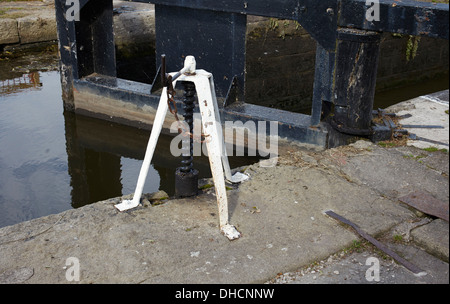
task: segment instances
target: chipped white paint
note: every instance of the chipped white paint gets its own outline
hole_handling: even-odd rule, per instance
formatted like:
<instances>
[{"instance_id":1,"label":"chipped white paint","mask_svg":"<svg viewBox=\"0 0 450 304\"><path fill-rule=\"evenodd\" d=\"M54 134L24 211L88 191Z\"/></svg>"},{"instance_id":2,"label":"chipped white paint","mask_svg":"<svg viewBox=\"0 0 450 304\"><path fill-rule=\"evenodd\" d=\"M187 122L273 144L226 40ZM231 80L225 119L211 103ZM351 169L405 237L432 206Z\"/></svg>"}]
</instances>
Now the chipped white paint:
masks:
<instances>
[{"instance_id":1,"label":"chipped white paint","mask_svg":"<svg viewBox=\"0 0 450 304\"><path fill-rule=\"evenodd\" d=\"M249 179L249 176L245 174L238 172L236 172L232 177L231 175L231 180L227 178L227 180L228 180L234 183L239 183Z\"/></svg>"},{"instance_id":2,"label":"chipped white paint","mask_svg":"<svg viewBox=\"0 0 450 304\"><path fill-rule=\"evenodd\" d=\"M197 252L190 252L190 256L193 257L199 257L200 253L200 251L195 251Z\"/></svg>"},{"instance_id":3,"label":"chipped white paint","mask_svg":"<svg viewBox=\"0 0 450 304\"><path fill-rule=\"evenodd\" d=\"M233 240L239 238L241 235L234 226L229 224L225 224L225 225L221 227L221 231L229 240Z\"/></svg>"}]
</instances>

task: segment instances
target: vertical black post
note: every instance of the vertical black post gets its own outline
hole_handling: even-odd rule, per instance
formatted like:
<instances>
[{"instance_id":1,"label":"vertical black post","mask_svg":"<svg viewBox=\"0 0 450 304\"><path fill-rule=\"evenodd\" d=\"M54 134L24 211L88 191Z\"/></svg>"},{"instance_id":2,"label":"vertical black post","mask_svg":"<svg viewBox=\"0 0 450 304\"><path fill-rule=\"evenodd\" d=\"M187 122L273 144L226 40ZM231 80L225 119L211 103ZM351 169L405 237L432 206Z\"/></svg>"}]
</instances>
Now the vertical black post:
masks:
<instances>
[{"instance_id":1,"label":"vertical black post","mask_svg":"<svg viewBox=\"0 0 450 304\"><path fill-rule=\"evenodd\" d=\"M80 21L75 23L76 33L76 42L79 78L95 73L107 76L116 77L116 69L115 48L113 26L113 5L112 0L91 0L85 4L80 13Z\"/></svg>"},{"instance_id":2,"label":"vertical black post","mask_svg":"<svg viewBox=\"0 0 450 304\"><path fill-rule=\"evenodd\" d=\"M66 18L66 12L67 8L64 0L55 0L55 16L57 24L58 45L60 57L59 67L60 73L62 93L62 97L64 104L64 109L71 111L74 110L73 79L78 77L78 72L76 68L75 41L75 21L68 21Z\"/></svg>"},{"instance_id":3,"label":"vertical black post","mask_svg":"<svg viewBox=\"0 0 450 304\"><path fill-rule=\"evenodd\" d=\"M351 29L339 29L338 34L335 70L335 81L333 95L335 108L334 109L334 115L331 121L333 127L343 133L363 136L370 135L371 129L372 114L378 64L380 37L380 33L367 31Z\"/></svg>"},{"instance_id":4,"label":"vertical black post","mask_svg":"<svg viewBox=\"0 0 450 304\"><path fill-rule=\"evenodd\" d=\"M315 73L313 95L312 108L311 115L311 119L310 126L317 126L320 122L322 112L323 108L323 102L332 102L333 80L335 61L335 52L329 52L318 43L317 44L316 52Z\"/></svg>"},{"instance_id":5,"label":"vertical black post","mask_svg":"<svg viewBox=\"0 0 450 304\"><path fill-rule=\"evenodd\" d=\"M198 170L193 168L193 137L186 133L182 145L182 156L183 158L181 167L177 168L175 175L175 195L178 197L188 197L197 195L198 191ZM193 82L183 81L182 83L184 87L184 117L186 123L189 127L189 133L193 134L193 114L195 106L195 86Z\"/></svg>"}]
</instances>

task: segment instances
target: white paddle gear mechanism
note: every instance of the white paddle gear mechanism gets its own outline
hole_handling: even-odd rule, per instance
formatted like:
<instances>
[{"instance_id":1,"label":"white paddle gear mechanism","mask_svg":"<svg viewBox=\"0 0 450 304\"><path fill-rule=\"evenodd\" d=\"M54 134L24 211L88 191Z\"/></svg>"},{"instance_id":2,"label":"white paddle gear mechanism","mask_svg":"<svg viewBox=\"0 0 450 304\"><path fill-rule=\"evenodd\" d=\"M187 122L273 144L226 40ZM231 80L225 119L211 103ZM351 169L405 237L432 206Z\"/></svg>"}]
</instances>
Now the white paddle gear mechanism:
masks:
<instances>
[{"instance_id":1,"label":"white paddle gear mechanism","mask_svg":"<svg viewBox=\"0 0 450 304\"><path fill-rule=\"evenodd\" d=\"M195 86L198 98L203 129L206 143L211 170L214 182L219 212L219 218L220 230L227 238L231 240L239 238L240 234L234 226L229 224L228 219L228 202L225 184L225 178L231 182L238 183L248 179L248 176L239 172L232 176L223 137L222 128L212 74L203 70L196 70L196 62L194 56L187 56L184 63L184 67L178 72L168 74L167 78L169 83L163 82L164 87L161 96L152 129L144 159L140 172L135 192L132 200L125 200L114 206L120 211L128 210L136 207L139 205L145 181L148 171L156 146L158 138L161 132L165 117L169 108L169 99L172 93L168 91L168 86L173 89L178 81L186 81L193 82ZM166 78L164 65L166 63L162 62L162 78Z\"/></svg>"}]
</instances>

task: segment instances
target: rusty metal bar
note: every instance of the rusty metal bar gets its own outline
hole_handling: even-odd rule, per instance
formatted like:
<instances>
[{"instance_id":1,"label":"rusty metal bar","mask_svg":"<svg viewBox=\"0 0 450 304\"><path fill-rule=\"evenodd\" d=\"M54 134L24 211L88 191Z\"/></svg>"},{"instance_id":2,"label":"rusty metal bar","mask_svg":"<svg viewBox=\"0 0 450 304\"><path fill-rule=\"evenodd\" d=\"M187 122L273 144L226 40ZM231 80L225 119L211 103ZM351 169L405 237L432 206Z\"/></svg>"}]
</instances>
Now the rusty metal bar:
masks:
<instances>
[{"instance_id":1,"label":"rusty metal bar","mask_svg":"<svg viewBox=\"0 0 450 304\"><path fill-rule=\"evenodd\" d=\"M447 143L434 140L418 136L416 134L410 133L409 132L408 138L412 140L416 140L428 142L433 144L440 145L449 146L449 144Z\"/></svg>"},{"instance_id":2,"label":"rusty metal bar","mask_svg":"<svg viewBox=\"0 0 450 304\"><path fill-rule=\"evenodd\" d=\"M444 129L444 127L443 126L435 125L402 125L403 128L425 128L440 129Z\"/></svg>"},{"instance_id":3,"label":"rusty metal bar","mask_svg":"<svg viewBox=\"0 0 450 304\"><path fill-rule=\"evenodd\" d=\"M419 191L415 191L407 195L399 198L400 201L420 211L430 215L438 217L447 221L449 221L449 207L448 203L444 203L443 201L437 199L430 195Z\"/></svg>"},{"instance_id":4,"label":"rusty metal bar","mask_svg":"<svg viewBox=\"0 0 450 304\"><path fill-rule=\"evenodd\" d=\"M343 217L330 210L325 212L325 214L339 221L352 227L358 234L388 255L414 273L415 275L420 276L426 275L426 272L400 256L396 253L367 233L354 223Z\"/></svg>"}]
</instances>

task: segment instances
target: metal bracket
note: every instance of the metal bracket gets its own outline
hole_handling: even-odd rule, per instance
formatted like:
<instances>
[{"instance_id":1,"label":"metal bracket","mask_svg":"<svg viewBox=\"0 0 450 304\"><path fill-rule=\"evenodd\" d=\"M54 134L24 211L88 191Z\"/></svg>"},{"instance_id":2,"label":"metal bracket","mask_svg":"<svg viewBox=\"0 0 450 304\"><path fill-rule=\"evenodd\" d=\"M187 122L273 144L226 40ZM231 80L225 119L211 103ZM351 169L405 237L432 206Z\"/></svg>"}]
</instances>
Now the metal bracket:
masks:
<instances>
[{"instance_id":1,"label":"metal bracket","mask_svg":"<svg viewBox=\"0 0 450 304\"><path fill-rule=\"evenodd\" d=\"M370 128L372 129L371 140L375 142L386 140L390 140L393 137L397 137L409 134L407 130L402 129L394 123L391 118L397 115L393 113L387 113L382 109L372 111L373 116L380 118L383 122L383 124L375 124Z\"/></svg>"},{"instance_id":2,"label":"metal bracket","mask_svg":"<svg viewBox=\"0 0 450 304\"><path fill-rule=\"evenodd\" d=\"M402 116L398 116L394 113L386 113L382 108L377 110L373 110L372 114L382 119L384 125L376 124L372 127L372 133L371 137L372 141L377 141L388 140L394 137L404 136L408 136L409 139L426 141L431 143L443 145L448 145L448 144L441 142L424 138L411 133L404 128L424 128L443 129L443 126L435 125L398 125L391 119L394 117L400 119L411 117L411 115L407 114Z\"/></svg>"}]
</instances>

